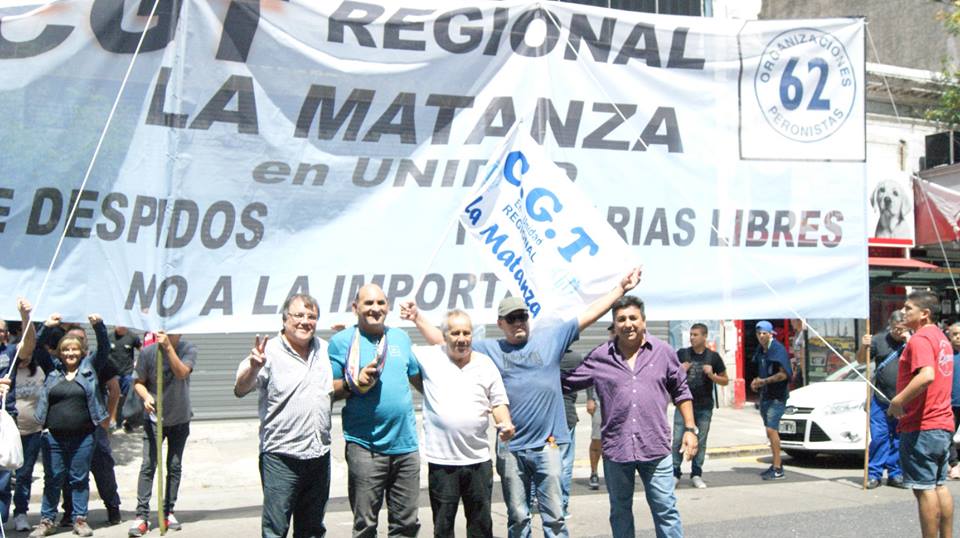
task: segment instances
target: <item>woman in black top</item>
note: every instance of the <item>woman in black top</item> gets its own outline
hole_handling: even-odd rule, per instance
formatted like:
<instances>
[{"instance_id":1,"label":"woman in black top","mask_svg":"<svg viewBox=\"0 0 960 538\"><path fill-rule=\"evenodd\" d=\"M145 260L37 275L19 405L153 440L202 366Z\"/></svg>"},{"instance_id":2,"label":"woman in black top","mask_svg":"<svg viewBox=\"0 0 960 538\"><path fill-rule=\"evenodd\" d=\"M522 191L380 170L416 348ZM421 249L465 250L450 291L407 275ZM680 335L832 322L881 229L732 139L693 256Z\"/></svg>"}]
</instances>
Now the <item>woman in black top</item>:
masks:
<instances>
[{"instance_id":1,"label":"woman in black top","mask_svg":"<svg viewBox=\"0 0 960 538\"><path fill-rule=\"evenodd\" d=\"M73 493L74 534L91 537L93 533L87 522L89 491L89 473L94 447L94 430L108 416L105 407L98 395L98 384L96 371L106 363L110 349L107 331L99 315L91 314L89 318L97 336L97 353L87 357L85 342L80 338L69 335L62 338L57 345L58 357L45 356L41 364L48 373L36 410L36 420L46 427L42 447L45 473L40 523L30 536L34 538L51 535L55 529L54 522L63 484L67 483Z\"/></svg>"}]
</instances>

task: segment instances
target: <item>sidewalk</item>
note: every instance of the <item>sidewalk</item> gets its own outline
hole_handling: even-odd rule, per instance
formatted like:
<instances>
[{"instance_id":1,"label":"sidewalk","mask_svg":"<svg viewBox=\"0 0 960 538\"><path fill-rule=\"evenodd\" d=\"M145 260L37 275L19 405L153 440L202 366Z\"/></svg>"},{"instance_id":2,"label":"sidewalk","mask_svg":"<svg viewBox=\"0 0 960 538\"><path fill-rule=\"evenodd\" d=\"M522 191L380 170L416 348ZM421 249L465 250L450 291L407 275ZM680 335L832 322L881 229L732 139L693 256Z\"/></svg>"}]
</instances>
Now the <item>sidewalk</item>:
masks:
<instances>
[{"instance_id":1,"label":"sidewalk","mask_svg":"<svg viewBox=\"0 0 960 538\"><path fill-rule=\"evenodd\" d=\"M175 533L176 537L232 535L236 537L257 536L262 498L258 470L258 420L194 421L184 454L183 473L176 513L184 526L184 532ZM98 536L125 536L136 505L136 487L141 459L142 435L138 432L132 434L116 433L112 440L125 523L116 527L103 527L105 512L91 477L90 522ZM758 413L752 406L742 409L723 408L715 410L709 436L708 459L767 453L768 449ZM327 519L329 536L348 536L351 519L347 494L347 474L340 416L336 414L333 418L332 477ZM588 491L590 418L581 404L579 410L581 421L576 430L576 453L574 471L575 495L592 495L587 502L596 503L605 523L606 519L606 495ZM421 476L420 516L424 526L421 534L427 536L431 530L426 465L424 461ZM42 468L38 462L29 516L32 525L37 523L42 482ZM506 512L497 482L494 486L494 524L498 534L505 526ZM154 501L151 519L155 521L156 505ZM386 517L382 514L381 529L385 529ZM158 536L160 532L152 531L148 536ZM672 423L672 407L668 412Z\"/></svg>"}]
</instances>

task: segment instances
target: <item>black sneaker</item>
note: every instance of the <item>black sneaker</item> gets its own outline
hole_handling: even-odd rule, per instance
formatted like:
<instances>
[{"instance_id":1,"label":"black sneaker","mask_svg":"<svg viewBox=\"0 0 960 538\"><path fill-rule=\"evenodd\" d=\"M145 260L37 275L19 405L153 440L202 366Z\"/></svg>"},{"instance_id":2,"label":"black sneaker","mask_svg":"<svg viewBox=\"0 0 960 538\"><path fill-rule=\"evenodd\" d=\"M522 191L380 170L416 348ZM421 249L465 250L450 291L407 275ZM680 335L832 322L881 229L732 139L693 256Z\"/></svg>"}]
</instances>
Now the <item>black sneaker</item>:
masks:
<instances>
[{"instance_id":1,"label":"black sneaker","mask_svg":"<svg viewBox=\"0 0 960 538\"><path fill-rule=\"evenodd\" d=\"M122 518L121 513L119 507L113 507L107 506L107 520L106 524L109 526L114 526L119 524L122 522Z\"/></svg>"},{"instance_id":2,"label":"black sneaker","mask_svg":"<svg viewBox=\"0 0 960 538\"><path fill-rule=\"evenodd\" d=\"M592 473L589 478L589 482L588 483L589 489L594 490L598 490L600 485L599 477L597 473Z\"/></svg>"},{"instance_id":3,"label":"black sneaker","mask_svg":"<svg viewBox=\"0 0 960 538\"><path fill-rule=\"evenodd\" d=\"M58 526L64 528L72 528L74 524L72 514L64 513L59 522Z\"/></svg>"},{"instance_id":4,"label":"black sneaker","mask_svg":"<svg viewBox=\"0 0 960 538\"><path fill-rule=\"evenodd\" d=\"M866 489L874 489L880 486L880 480L872 478L871 478L867 480Z\"/></svg>"},{"instance_id":5,"label":"black sneaker","mask_svg":"<svg viewBox=\"0 0 960 538\"><path fill-rule=\"evenodd\" d=\"M905 486L904 480L902 476L898 476L893 478L888 478L887 485L893 487L901 489L906 489L906 484Z\"/></svg>"}]
</instances>

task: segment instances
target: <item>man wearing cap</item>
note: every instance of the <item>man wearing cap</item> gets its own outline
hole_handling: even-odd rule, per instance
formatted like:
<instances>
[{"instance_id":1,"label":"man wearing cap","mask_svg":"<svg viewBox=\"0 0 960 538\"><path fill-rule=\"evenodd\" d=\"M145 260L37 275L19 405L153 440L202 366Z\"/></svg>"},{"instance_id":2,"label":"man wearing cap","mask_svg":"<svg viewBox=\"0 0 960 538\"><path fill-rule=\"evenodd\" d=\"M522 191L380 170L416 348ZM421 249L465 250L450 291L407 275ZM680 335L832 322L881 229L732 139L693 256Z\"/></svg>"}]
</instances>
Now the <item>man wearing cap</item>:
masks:
<instances>
[{"instance_id":1,"label":"man wearing cap","mask_svg":"<svg viewBox=\"0 0 960 538\"><path fill-rule=\"evenodd\" d=\"M792 375L788 354L784 346L773 338L773 325L768 321L759 321L755 327L759 346L754 356L758 374L751 382L751 389L760 393L760 412L771 447L773 462L771 466L760 475L764 480L777 480L785 478L783 470L780 449L779 424L785 409L788 395L788 381Z\"/></svg>"},{"instance_id":2,"label":"man wearing cap","mask_svg":"<svg viewBox=\"0 0 960 538\"><path fill-rule=\"evenodd\" d=\"M508 512L508 537L530 536L531 518L528 492L531 487L535 489L545 537L568 536L562 507L561 484L561 446L570 442L560 386L560 361L565 351L579 336L580 331L593 323L609 310L612 304L640 282L640 267L633 269L609 292L592 303L576 318L530 333L528 306L518 297L507 297L499 304L497 325L504 332L504 338L473 341L473 349L490 357L500 371L511 406L511 412L517 435L508 443L499 442L497 448L497 467ZM429 344L443 343L443 334L420 315L413 302L402 304L401 316L414 322Z\"/></svg>"}]
</instances>

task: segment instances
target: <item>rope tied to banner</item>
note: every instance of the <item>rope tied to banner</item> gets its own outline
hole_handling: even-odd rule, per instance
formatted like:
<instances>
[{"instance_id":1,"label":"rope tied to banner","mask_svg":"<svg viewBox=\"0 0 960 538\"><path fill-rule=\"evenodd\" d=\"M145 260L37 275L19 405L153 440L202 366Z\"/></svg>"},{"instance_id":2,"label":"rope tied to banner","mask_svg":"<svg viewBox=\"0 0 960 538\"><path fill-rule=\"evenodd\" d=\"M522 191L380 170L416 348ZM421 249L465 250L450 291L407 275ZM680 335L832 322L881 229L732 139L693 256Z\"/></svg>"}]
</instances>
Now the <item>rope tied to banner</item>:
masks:
<instances>
[{"instance_id":1,"label":"rope tied to banner","mask_svg":"<svg viewBox=\"0 0 960 538\"><path fill-rule=\"evenodd\" d=\"M150 28L150 22L156 15L161 0L154 0L139 38L121 82L87 167L65 222L73 222L95 165L101 152L105 140L127 86L137 60L142 50L145 38ZM163 487L164 480L162 463L162 404L163 400L162 387L162 360L159 343L156 358L158 374L158 386L156 400L158 439L157 455L158 467L158 502L159 524L162 534L166 533L165 519L162 514L165 501ZM27 321L27 326L32 325L33 313L37 311L42 301L54 267L60 255L69 227L65 226L60 234L50 262L42 280L40 288ZM56 2L50 2L24 15L25 16L40 12ZM11 364L16 365L20 355L20 346ZM7 372L7 376L11 375L13 367Z\"/></svg>"}]
</instances>

